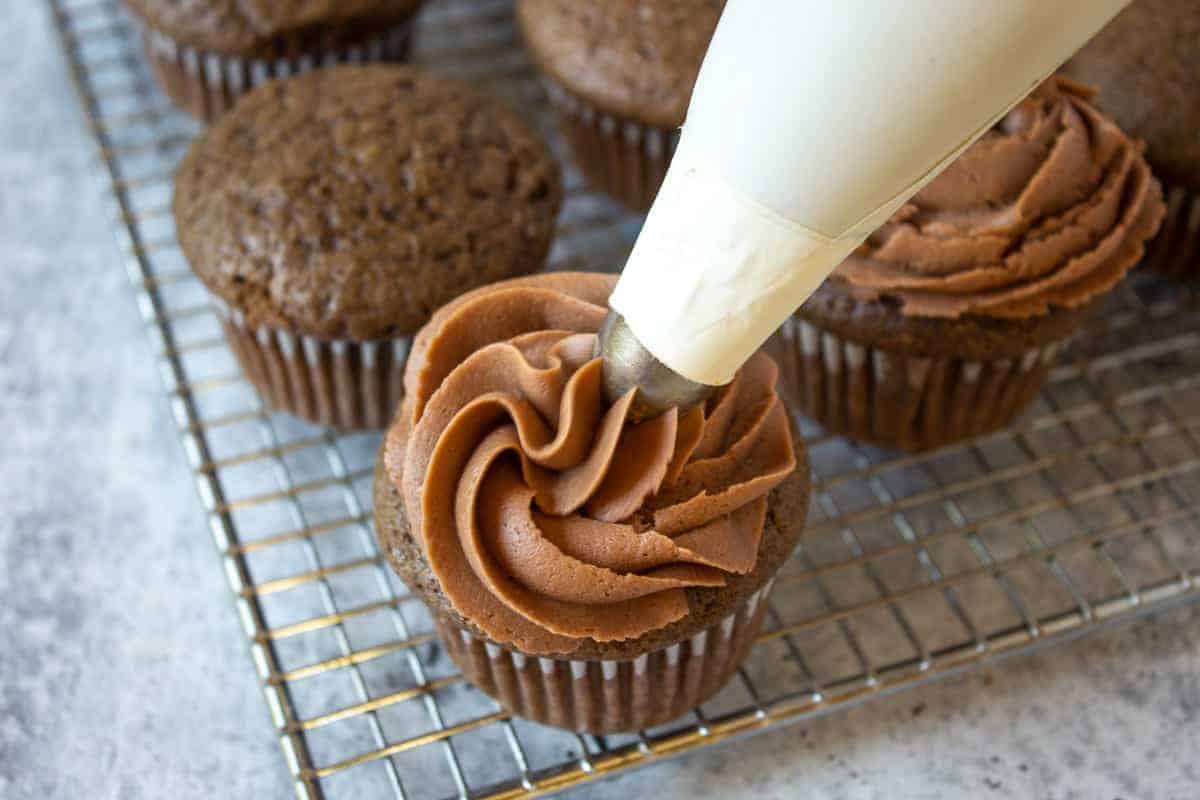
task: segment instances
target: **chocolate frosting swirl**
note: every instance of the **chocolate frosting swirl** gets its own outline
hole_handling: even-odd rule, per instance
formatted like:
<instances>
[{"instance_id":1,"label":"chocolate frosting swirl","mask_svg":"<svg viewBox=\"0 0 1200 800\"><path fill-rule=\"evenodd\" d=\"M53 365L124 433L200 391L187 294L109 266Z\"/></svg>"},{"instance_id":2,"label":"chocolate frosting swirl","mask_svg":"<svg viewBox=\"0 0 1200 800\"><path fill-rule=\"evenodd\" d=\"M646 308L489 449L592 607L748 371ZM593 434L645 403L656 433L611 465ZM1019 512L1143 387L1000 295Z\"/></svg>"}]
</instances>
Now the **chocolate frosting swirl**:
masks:
<instances>
[{"instance_id":1,"label":"chocolate frosting swirl","mask_svg":"<svg viewBox=\"0 0 1200 800\"><path fill-rule=\"evenodd\" d=\"M906 316L955 317L970 314L1018 319L1047 313L1053 308L1077 308L1116 284L1142 256L1145 242L1155 234L1165 212L1161 190L1142 155L1143 144L1131 139L1091 104L1093 91L1064 77L1053 77L1041 85L900 210L835 270L832 280L861 299L893 298Z\"/></svg>"},{"instance_id":2,"label":"chocolate frosting swirl","mask_svg":"<svg viewBox=\"0 0 1200 800\"><path fill-rule=\"evenodd\" d=\"M588 639L600 642L631 640L688 615L687 588L724 586L726 575L749 573L756 563L769 492L796 468L788 417L775 390L778 369L768 356L758 353L707 406L632 424L627 418L633 392L606 408L601 387L601 361L593 355L614 277L579 273L558 273L502 282L468 294L438 312L417 337L406 374L406 400L386 440L384 458L389 478L401 493L412 531L451 605L493 640L531 654L568 653Z\"/></svg>"}]
</instances>

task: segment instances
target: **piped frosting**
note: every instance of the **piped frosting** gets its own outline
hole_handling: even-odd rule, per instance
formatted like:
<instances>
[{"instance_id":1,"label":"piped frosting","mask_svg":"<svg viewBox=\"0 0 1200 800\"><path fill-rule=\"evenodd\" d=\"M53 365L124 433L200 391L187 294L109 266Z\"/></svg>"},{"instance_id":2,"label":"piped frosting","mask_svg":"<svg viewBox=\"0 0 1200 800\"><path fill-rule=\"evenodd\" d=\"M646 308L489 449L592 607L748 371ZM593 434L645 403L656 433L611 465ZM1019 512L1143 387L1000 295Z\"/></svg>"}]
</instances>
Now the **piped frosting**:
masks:
<instances>
[{"instance_id":1,"label":"piped frosting","mask_svg":"<svg viewBox=\"0 0 1200 800\"><path fill-rule=\"evenodd\" d=\"M588 638L599 642L630 640L684 618L689 613L688 588L724 586L727 575L753 571L766 517L768 493L796 468L788 415L775 391L777 368L768 356L758 353L707 406L636 423L627 419L632 393L609 406L603 401L600 360L593 355L614 277L579 273L559 273L507 281L467 294L437 313L417 337L406 374L406 400L384 446L387 475L402 495L410 528L450 604L489 638L531 654L570 652Z\"/></svg>"},{"instance_id":2,"label":"piped frosting","mask_svg":"<svg viewBox=\"0 0 1200 800\"><path fill-rule=\"evenodd\" d=\"M966 314L1013 318L1041 315L1055 308L1077 308L1116 284L1142 256L1145 242L1157 231L1164 213L1163 195L1143 156L1143 144L1130 138L1091 104L1092 90L1063 77L1053 77L1042 84L901 209L835 270L831 280L863 300L892 299L906 315L955 318Z\"/></svg>"}]
</instances>

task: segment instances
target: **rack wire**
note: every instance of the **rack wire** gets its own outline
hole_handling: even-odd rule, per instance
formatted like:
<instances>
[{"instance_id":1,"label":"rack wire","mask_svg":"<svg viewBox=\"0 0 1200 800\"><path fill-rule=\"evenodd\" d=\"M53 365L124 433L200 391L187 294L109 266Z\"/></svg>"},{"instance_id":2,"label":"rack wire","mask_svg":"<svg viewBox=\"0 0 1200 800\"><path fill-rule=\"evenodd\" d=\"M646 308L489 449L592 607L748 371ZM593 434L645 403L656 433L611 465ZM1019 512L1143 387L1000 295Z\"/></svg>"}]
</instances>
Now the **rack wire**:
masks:
<instances>
[{"instance_id":1,"label":"rack wire","mask_svg":"<svg viewBox=\"0 0 1200 800\"><path fill-rule=\"evenodd\" d=\"M541 795L850 705L1189 601L1200 596L1200 300L1186 289L1142 276L1126 284L1053 374L1033 409L1013 429L920 456L897 455L826 435L800 417L814 471L814 506L802 546L775 584L766 628L736 678L715 699L670 725L628 736L581 736L512 718L463 681L437 642L429 616L388 570L372 536L369 487L378 434L340 435L270 412L240 374L202 291L176 246L169 205L173 167L197 129L156 90L142 60L135 26L116 0L46 0L96 144L96 163L112 201L113 222L182 441L295 788L299 797L514 798ZM437 0L423 13L417 32L416 60L467 79L524 110L565 157L534 71L518 45L509 0ZM552 268L611 270L622 262L641 221L587 190L571 168ZM792 386L795 364L785 362L785 383Z\"/></svg>"}]
</instances>

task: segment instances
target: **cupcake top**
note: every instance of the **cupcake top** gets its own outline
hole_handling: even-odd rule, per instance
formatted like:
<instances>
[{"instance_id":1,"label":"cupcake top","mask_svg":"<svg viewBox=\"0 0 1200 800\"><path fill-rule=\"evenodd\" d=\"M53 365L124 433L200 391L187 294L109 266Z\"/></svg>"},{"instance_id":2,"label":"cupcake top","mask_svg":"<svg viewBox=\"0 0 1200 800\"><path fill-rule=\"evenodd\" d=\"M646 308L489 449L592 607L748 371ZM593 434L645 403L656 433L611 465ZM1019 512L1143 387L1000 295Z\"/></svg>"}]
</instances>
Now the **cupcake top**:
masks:
<instances>
[{"instance_id":1,"label":"cupcake top","mask_svg":"<svg viewBox=\"0 0 1200 800\"><path fill-rule=\"evenodd\" d=\"M575 94L606 111L660 127L682 126L694 83L725 0L606 0L602 2L580 2L576 0L518 0L517 12L528 48L546 73Z\"/></svg>"},{"instance_id":2,"label":"cupcake top","mask_svg":"<svg viewBox=\"0 0 1200 800\"><path fill-rule=\"evenodd\" d=\"M883 299L896 304L905 316L956 318L967 314L1014 319L1046 314L1056 308L1076 309L1110 288L1142 257L1145 241L1156 232L1164 213L1161 191L1142 156L1142 145L1127 136L1091 104L1092 91L1067 79L1051 77L903 207L833 272L832 284L866 300Z\"/></svg>"},{"instance_id":3,"label":"cupcake top","mask_svg":"<svg viewBox=\"0 0 1200 800\"><path fill-rule=\"evenodd\" d=\"M1200 4L1175 0L1137 0L1112 21L1064 67L1065 73L1099 87L1099 103L1125 130L1147 141L1147 159L1162 180L1200 192L1200 80L1197 75L1197 61L1200 56Z\"/></svg>"},{"instance_id":4,"label":"cupcake top","mask_svg":"<svg viewBox=\"0 0 1200 800\"><path fill-rule=\"evenodd\" d=\"M415 332L438 306L471 287L540 268L550 241L561 194L557 165L545 146L512 112L457 82L401 66L335 67L283 81L268 82L247 95L194 142L177 173L174 207L180 243L195 271L214 294L247 316L247 322L325 338L376 339Z\"/></svg>"},{"instance_id":5,"label":"cupcake top","mask_svg":"<svg viewBox=\"0 0 1200 800\"><path fill-rule=\"evenodd\" d=\"M777 369L768 356L757 354L707 406L634 424L626 418L633 393L606 408L595 347L615 278L584 273L558 273L508 281L471 292L437 312L417 337L405 377L406 399L383 447L387 478L401 493L411 531L452 608L494 641L533 654L572 653L585 643L628 641L680 621L704 604L690 592L722 586L755 571L768 510L767 494L795 471L796 464L788 418L775 388Z\"/></svg>"},{"instance_id":6,"label":"cupcake top","mask_svg":"<svg viewBox=\"0 0 1200 800\"><path fill-rule=\"evenodd\" d=\"M126 0L127 5L151 27L184 44L229 55L260 56L283 56L289 42L300 40L325 49L331 49L403 22L420 7L422 0Z\"/></svg>"}]
</instances>

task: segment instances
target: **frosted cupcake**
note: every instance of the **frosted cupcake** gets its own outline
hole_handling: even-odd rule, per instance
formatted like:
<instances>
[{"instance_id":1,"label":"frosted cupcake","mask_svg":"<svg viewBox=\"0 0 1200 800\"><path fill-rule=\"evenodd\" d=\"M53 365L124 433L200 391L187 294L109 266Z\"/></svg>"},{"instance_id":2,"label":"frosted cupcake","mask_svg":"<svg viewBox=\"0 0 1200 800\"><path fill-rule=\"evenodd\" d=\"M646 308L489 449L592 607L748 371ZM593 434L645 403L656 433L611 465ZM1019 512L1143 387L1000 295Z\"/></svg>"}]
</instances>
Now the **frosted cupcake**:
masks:
<instances>
[{"instance_id":1,"label":"frosted cupcake","mask_svg":"<svg viewBox=\"0 0 1200 800\"><path fill-rule=\"evenodd\" d=\"M786 412L775 390L777 370L769 357L758 353L707 406L634 424L626 418L633 394L605 406L594 349L614 280L610 275L559 273L511 280L475 290L437 312L417 337L405 377L406 398L386 438L375 478L376 533L395 570L432 611L445 648L467 678L513 712L552 725L596 733L647 728L680 715L718 690L742 661L761 626L769 584L799 538L807 507L808 473L803 454L796 451Z\"/></svg>"},{"instance_id":2,"label":"frosted cupcake","mask_svg":"<svg viewBox=\"0 0 1200 800\"><path fill-rule=\"evenodd\" d=\"M1046 81L868 239L797 313L790 328L800 362L802 409L829 430L873 443L913 450L929 449L1006 426L1040 388L1059 348L1083 323L1091 309L1139 260L1164 215L1161 191L1142 155L1143 148L1091 105L1092 91L1064 78Z\"/></svg>"}]
</instances>

